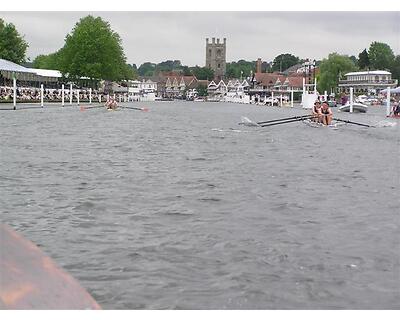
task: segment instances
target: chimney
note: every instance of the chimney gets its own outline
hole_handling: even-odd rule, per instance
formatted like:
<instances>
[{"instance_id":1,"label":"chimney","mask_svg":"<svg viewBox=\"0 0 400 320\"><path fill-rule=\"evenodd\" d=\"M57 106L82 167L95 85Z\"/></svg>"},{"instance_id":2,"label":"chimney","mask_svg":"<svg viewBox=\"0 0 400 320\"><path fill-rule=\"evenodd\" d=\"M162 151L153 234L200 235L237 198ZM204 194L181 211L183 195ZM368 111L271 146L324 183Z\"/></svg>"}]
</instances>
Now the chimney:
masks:
<instances>
[{"instance_id":1,"label":"chimney","mask_svg":"<svg viewBox=\"0 0 400 320\"><path fill-rule=\"evenodd\" d=\"M206 38L206 44L210 43L209 42L209 38Z\"/></svg>"},{"instance_id":2,"label":"chimney","mask_svg":"<svg viewBox=\"0 0 400 320\"><path fill-rule=\"evenodd\" d=\"M215 44L215 37L213 37L212 40L212 44Z\"/></svg>"},{"instance_id":3,"label":"chimney","mask_svg":"<svg viewBox=\"0 0 400 320\"><path fill-rule=\"evenodd\" d=\"M225 45L226 43L226 38L223 38L223 41Z\"/></svg>"},{"instance_id":4,"label":"chimney","mask_svg":"<svg viewBox=\"0 0 400 320\"><path fill-rule=\"evenodd\" d=\"M220 39L218 37L217 39L217 44L219 44L220 43Z\"/></svg>"},{"instance_id":5,"label":"chimney","mask_svg":"<svg viewBox=\"0 0 400 320\"><path fill-rule=\"evenodd\" d=\"M261 73L261 69L262 63L261 58L258 58L257 62L256 63L256 73Z\"/></svg>"}]
</instances>

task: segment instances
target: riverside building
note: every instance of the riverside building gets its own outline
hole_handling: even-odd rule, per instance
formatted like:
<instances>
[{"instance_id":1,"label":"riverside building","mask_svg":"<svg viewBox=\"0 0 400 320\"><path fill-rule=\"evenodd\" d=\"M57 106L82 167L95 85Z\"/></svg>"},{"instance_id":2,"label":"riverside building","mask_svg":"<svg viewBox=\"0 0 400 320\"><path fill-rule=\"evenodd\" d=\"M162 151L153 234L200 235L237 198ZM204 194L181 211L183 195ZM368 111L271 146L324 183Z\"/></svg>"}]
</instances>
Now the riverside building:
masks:
<instances>
[{"instance_id":1,"label":"riverside building","mask_svg":"<svg viewBox=\"0 0 400 320\"><path fill-rule=\"evenodd\" d=\"M389 71L376 70L374 71L370 71L352 72L345 74L346 80L339 80L339 89L343 92L349 93L351 87L353 87L355 93L376 93L383 89L388 88L386 87L394 88L397 86L398 80L392 79L392 75Z\"/></svg>"}]
</instances>

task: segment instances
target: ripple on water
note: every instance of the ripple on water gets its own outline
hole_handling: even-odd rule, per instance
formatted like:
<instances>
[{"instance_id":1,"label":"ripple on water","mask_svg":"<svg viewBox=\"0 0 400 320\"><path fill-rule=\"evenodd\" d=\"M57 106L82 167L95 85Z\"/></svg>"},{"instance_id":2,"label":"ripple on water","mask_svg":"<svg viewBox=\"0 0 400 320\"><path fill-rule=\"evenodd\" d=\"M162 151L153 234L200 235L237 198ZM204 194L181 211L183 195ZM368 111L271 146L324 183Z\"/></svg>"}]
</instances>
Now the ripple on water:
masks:
<instances>
[{"instance_id":1,"label":"ripple on water","mask_svg":"<svg viewBox=\"0 0 400 320\"><path fill-rule=\"evenodd\" d=\"M260 120L276 119L305 113L299 108L258 108L246 105L179 102L149 103L150 113L129 112L109 113L96 109L80 112L76 108L29 110L4 114L0 119L0 129L3 139L0 168L2 219L33 240L81 282L105 309L319 309L398 308L400 299L398 287L399 261L398 257L399 229L395 197L396 184L394 171L381 168L394 168L393 148L397 143L394 127L367 130L346 126L335 131L315 129L296 124L266 128L246 128L235 126L243 115ZM384 110L371 109L369 117L384 118ZM356 121L360 115L345 115Z\"/></svg>"}]
</instances>

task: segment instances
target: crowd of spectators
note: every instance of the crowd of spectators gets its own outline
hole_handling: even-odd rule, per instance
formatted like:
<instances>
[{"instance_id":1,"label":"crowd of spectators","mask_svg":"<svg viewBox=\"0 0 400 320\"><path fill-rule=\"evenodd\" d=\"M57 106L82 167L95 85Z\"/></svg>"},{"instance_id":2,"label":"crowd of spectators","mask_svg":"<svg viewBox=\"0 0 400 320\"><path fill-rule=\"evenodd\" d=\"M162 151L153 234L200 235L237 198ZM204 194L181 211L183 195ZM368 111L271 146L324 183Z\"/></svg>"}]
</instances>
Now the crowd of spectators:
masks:
<instances>
[{"instance_id":1,"label":"crowd of spectators","mask_svg":"<svg viewBox=\"0 0 400 320\"><path fill-rule=\"evenodd\" d=\"M18 87L16 91L17 102L39 102L41 98L40 88L36 88ZM44 101L53 102L58 102L62 100L62 93L61 89L45 89L43 93L43 97ZM13 88L5 86L0 86L0 102L13 102ZM89 90L83 89L79 91L79 97L80 101L89 101ZM107 98L107 96L98 92L97 90L92 90L92 100L99 99L101 96L101 101L105 101ZM65 88L64 93L64 98L66 102L70 100L70 90ZM73 101L77 101L77 91L73 89L72 94Z\"/></svg>"}]
</instances>

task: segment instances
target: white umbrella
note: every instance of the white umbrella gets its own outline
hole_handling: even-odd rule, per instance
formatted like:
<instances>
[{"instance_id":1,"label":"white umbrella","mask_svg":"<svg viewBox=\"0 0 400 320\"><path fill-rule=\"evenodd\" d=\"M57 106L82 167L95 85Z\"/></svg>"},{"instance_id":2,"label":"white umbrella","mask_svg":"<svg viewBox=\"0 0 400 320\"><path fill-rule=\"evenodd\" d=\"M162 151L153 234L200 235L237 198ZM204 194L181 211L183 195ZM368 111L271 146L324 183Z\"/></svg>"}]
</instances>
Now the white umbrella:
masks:
<instances>
[{"instance_id":1,"label":"white umbrella","mask_svg":"<svg viewBox=\"0 0 400 320\"><path fill-rule=\"evenodd\" d=\"M396 94L400 93L400 87L396 87L398 88L390 89L390 93ZM381 90L380 94L381 93L383 94L387 92L387 89L383 89L385 90Z\"/></svg>"}]
</instances>

